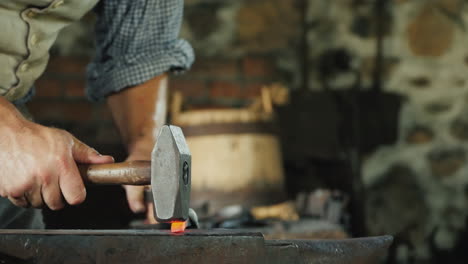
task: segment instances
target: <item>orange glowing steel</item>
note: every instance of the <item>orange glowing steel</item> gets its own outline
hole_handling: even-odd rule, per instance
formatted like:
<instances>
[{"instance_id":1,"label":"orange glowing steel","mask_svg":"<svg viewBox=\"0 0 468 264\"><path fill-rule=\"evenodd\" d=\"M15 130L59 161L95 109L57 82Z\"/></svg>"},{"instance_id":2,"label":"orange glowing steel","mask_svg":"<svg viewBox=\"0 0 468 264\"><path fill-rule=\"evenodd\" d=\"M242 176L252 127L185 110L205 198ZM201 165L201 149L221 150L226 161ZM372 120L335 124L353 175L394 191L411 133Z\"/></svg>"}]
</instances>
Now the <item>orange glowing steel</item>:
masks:
<instances>
[{"instance_id":1,"label":"orange glowing steel","mask_svg":"<svg viewBox=\"0 0 468 264\"><path fill-rule=\"evenodd\" d=\"M177 233L184 232L184 231L186 227L186 221L179 221L171 223L171 232L173 233Z\"/></svg>"}]
</instances>

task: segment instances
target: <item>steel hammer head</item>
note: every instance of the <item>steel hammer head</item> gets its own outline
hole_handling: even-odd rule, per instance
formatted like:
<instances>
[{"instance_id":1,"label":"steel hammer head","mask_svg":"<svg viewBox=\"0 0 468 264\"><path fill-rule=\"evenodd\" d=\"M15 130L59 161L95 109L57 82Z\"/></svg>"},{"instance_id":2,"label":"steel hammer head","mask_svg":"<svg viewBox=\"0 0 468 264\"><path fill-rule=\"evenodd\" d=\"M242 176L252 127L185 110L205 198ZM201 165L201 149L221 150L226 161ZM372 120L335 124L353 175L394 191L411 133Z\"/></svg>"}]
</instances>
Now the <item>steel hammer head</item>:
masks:
<instances>
[{"instance_id":1,"label":"steel hammer head","mask_svg":"<svg viewBox=\"0 0 468 264\"><path fill-rule=\"evenodd\" d=\"M179 127L170 125L165 125L160 130L155 147L152 152L151 163L151 185L155 208L155 217L158 222L169 222L184 221L188 219L190 198L191 182L191 155L189 149L182 131Z\"/></svg>"}]
</instances>

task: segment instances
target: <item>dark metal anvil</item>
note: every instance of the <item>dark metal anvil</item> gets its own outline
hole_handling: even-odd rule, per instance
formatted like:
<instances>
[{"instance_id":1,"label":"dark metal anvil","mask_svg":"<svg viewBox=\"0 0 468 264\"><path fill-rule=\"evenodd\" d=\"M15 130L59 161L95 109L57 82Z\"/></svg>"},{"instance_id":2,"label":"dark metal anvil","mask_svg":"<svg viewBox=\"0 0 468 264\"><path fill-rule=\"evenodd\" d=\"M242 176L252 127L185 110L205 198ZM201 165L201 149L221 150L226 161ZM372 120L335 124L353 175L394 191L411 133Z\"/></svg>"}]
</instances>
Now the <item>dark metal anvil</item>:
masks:
<instances>
[{"instance_id":1,"label":"dark metal anvil","mask_svg":"<svg viewBox=\"0 0 468 264\"><path fill-rule=\"evenodd\" d=\"M269 263L356 264L377 263L385 255L392 241L392 236L386 236L339 240L265 240L261 233L223 230L189 230L180 234L173 234L165 230L47 230L43 231L23 230L0 230L0 262L5 264L12 263L18 264L27 263L65 263L69 264L96 263L153 263Z\"/></svg>"}]
</instances>

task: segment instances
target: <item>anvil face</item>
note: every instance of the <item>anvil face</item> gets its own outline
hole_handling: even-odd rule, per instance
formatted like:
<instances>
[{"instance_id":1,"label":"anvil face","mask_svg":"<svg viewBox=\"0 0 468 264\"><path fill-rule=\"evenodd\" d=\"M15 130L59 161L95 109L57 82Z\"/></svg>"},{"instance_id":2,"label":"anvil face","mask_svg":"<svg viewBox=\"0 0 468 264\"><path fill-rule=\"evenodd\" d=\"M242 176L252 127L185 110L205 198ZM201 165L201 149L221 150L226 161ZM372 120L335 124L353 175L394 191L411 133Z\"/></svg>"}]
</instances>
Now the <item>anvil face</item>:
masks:
<instances>
[{"instance_id":1,"label":"anvil face","mask_svg":"<svg viewBox=\"0 0 468 264\"><path fill-rule=\"evenodd\" d=\"M133 263L182 263L186 264L197 263L304 263L364 264L381 263L381 256L386 255L392 240L390 236L337 240L265 240L261 233L230 230L189 230L184 233L175 235L165 230L0 230L0 263L65 263L69 264L88 263L106 264Z\"/></svg>"},{"instance_id":2,"label":"anvil face","mask_svg":"<svg viewBox=\"0 0 468 264\"><path fill-rule=\"evenodd\" d=\"M155 147L152 152L151 179L152 191L155 203L155 217L158 222L167 222L184 221L188 219L188 213L190 200L191 180L191 155L189 149L182 131L179 127L166 125L161 128Z\"/></svg>"}]
</instances>

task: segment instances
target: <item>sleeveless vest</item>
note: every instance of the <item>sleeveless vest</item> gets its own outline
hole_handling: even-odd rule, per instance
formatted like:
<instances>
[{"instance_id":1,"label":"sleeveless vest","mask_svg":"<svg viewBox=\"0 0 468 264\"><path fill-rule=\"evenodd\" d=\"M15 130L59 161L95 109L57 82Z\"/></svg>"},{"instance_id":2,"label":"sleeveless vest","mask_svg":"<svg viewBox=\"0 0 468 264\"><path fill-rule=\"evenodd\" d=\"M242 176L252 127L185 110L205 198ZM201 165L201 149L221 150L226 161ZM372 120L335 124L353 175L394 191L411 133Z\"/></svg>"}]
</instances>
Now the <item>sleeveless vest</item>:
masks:
<instances>
[{"instance_id":1,"label":"sleeveless vest","mask_svg":"<svg viewBox=\"0 0 468 264\"><path fill-rule=\"evenodd\" d=\"M60 30L71 23L80 19L85 14L95 6L98 0L2 0L0 3L0 96L4 96L8 101L15 101L25 96L31 88L34 82L45 70L49 57L49 50L55 41Z\"/></svg>"}]
</instances>

